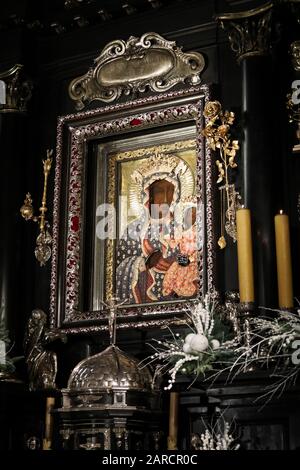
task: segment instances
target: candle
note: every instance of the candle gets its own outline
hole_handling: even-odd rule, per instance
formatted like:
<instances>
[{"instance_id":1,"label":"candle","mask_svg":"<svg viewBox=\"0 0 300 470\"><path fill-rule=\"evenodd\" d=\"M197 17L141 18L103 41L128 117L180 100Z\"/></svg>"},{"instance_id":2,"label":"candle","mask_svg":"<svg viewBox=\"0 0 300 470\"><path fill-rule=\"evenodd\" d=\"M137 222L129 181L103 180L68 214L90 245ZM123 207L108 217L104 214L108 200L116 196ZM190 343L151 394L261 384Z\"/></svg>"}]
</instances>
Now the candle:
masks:
<instances>
[{"instance_id":1,"label":"candle","mask_svg":"<svg viewBox=\"0 0 300 470\"><path fill-rule=\"evenodd\" d=\"M177 450L177 446L178 424L178 411L179 397L179 393L177 392L171 392L170 395L169 421L169 427L168 446L168 450Z\"/></svg>"},{"instance_id":2,"label":"candle","mask_svg":"<svg viewBox=\"0 0 300 470\"><path fill-rule=\"evenodd\" d=\"M52 411L54 407L55 403L55 398L53 397L47 397L46 401L45 422L45 436L43 440L43 450L51 450L52 443L53 423L53 418Z\"/></svg>"},{"instance_id":3,"label":"candle","mask_svg":"<svg viewBox=\"0 0 300 470\"><path fill-rule=\"evenodd\" d=\"M287 215L281 210L275 217L275 226L276 248L277 271L278 289L278 293L279 307L283 309L288 309L293 307L293 298L292 275L291 250L290 247L289 219Z\"/></svg>"},{"instance_id":4,"label":"candle","mask_svg":"<svg viewBox=\"0 0 300 470\"><path fill-rule=\"evenodd\" d=\"M251 224L251 218L250 209L242 208L237 210L236 214L237 234L238 267L239 283L240 302L245 303L254 302L254 286L253 263L252 245Z\"/></svg>"}]
</instances>

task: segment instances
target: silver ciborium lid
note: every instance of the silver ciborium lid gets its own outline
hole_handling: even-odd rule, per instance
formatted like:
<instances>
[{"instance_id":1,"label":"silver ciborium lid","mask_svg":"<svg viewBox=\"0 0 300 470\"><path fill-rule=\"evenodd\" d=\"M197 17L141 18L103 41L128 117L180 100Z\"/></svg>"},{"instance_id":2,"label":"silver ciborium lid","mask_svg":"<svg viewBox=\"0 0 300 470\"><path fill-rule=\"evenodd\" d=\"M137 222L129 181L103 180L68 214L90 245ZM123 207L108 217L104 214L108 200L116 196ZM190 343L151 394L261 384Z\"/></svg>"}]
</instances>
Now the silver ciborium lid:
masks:
<instances>
[{"instance_id":1,"label":"silver ciborium lid","mask_svg":"<svg viewBox=\"0 0 300 470\"><path fill-rule=\"evenodd\" d=\"M152 378L150 373L147 368L139 369L139 361L120 350L116 345L112 344L103 351L80 362L73 370L69 378L68 385L69 391L78 392L85 390L94 390L101 391L120 390L150 391Z\"/></svg>"},{"instance_id":2,"label":"silver ciborium lid","mask_svg":"<svg viewBox=\"0 0 300 470\"><path fill-rule=\"evenodd\" d=\"M87 391L89 393L105 391L107 393L111 391L150 391L152 387L152 377L148 369L145 367L141 369L139 366L139 361L133 357L122 351L116 345L116 321L117 309L123 302L118 304L117 299L113 298L105 305L109 312L109 325L110 345L104 351L83 360L73 369L68 381L68 390L73 395L77 392Z\"/></svg>"}]
</instances>

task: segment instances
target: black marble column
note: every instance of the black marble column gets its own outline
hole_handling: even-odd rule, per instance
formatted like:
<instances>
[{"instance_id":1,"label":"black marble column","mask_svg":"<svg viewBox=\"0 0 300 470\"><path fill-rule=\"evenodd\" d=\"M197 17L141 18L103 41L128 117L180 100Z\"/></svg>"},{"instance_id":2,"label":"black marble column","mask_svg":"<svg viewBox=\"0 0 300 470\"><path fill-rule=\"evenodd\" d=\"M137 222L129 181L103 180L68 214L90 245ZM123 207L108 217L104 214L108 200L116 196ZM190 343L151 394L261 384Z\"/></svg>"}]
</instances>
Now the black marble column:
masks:
<instances>
[{"instance_id":1,"label":"black marble column","mask_svg":"<svg viewBox=\"0 0 300 470\"><path fill-rule=\"evenodd\" d=\"M274 179L279 150L275 148L274 143L273 109L270 83L272 66L270 57L256 56L250 56L242 61L243 78L242 89L242 111L244 122L244 139L242 147L243 169L243 179L244 185L243 198L245 206L251 209L253 230L253 244L256 299L258 305L267 306L276 305L276 273L274 235L274 215L276 204L274 197L275 183Z\"/></svg>"},{"instance_id":2,"label":"black marble column","mask_svg":"<svg viewBox=\"0 0 300 470\"><path fill-rule=\"evenodd\" d=\"M16 66L8 71L0 74L0 78L6 85L6 103L0 105L0 286L1 318L9 332L10 339L13 347L11 356L22 354L22 344L24 332L25 309L28 286L24 260L26 249L24 245L26 238L24 220L21 219L19 209L22 204L26 188L26 179L27 159L26 150L27 128L27 118L25 112L25 104L30 94L30 87L20 80L21 66Z\"/></svg>"},{"instance_id":3,"label":"black marble column","mask_svg":"<svg viewBox=\"0 0 300 470\"><path fill-rule=\"evenodd\" d=\"M300 103L297 103L299 94L290 100L288 108L288 116L291 121L288 127L285 159L288 164L286 169L290 183L288 194L290 203L289 205L290 225L292 248L293 272L293 281L294 295L297 300L300 299L300 209ZM290 43L290 57L292 67L289 67L289 84L291 94L296 90L292 88L294 81L300 81L300 31L297 40ZM297 14L294 19L300 21L300 6L299 4Z\"/></svg>"},{"instance_id":4,"label":"black marble column","mask_svg":"<svg viewBox=\"0 0 300 470\"><path fill-rule=\"evenodd\" d=\"M269 51L269 45L271 26L272 5L269 3L255 10L221 15L218 17L223 27L228 33L229 40L232 48L242 69L242 81L241 85L242 99L242 125L244 134L241 143L241 170L243 174L243 189L242 193L244 206L251 210L252 220L255 284L255 298L258 306L276 306L276 267L274 237L274 191L275 187L274 172L280 151L280 146L276 147L275 143L278 136L275 123L276 103L276 95L274 98L272 83L274 79L272 72L272 61Z\"/></svg>"}]
</instances>

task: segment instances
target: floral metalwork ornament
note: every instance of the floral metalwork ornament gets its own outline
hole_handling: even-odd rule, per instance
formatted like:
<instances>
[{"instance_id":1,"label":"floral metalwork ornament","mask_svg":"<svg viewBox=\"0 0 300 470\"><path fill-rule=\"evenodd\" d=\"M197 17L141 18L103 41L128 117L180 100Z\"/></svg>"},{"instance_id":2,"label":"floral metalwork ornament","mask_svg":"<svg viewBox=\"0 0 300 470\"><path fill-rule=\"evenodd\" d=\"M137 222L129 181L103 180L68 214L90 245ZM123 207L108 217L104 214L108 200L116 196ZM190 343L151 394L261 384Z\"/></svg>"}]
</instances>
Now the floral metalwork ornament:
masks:
<instances>
[{"instance_id":1,"label":"floral metalwork ornament","mask_svg":"<svg viewBox=\"0 0 300 470\"><path fill-rule=\"evenodd\" d=\"M216 161L218 172L217 184L222 184L219 188L220 192L221 202L220 206L221 210L220 218L221 224L220 229L221 233L217 243L221 249L225 248L227 244L225 237L225 232L236 242L236 211L240 204L239 203L241 197L237 191L234 184L230 182L230 170L237 168L236 158L236 154L239 149L239 141L231 139L230 128L234 122L235 114L231 111L223 111L220 102L216 101L210 101L206 103L204 110L204 115L207 120L207 124L202 133L207 139L209 147L214 151L219 151L219 157Z\"/></svg>"}]
</instances>

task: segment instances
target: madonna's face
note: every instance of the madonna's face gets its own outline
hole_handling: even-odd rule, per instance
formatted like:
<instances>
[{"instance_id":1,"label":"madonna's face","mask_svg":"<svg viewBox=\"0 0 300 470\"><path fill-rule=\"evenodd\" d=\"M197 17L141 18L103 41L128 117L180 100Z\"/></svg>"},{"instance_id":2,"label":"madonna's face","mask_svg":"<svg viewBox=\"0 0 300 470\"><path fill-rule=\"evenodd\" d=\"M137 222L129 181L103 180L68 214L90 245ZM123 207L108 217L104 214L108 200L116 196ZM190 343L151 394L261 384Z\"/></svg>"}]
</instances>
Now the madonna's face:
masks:
<instances>
[{"instance_id":1,"label":"madonna's face","mask_svg":"<svg viewBox=\"0 0 300 470\"><path fill-rule=\"evenodd\" d=\"M164 217L168 214L170 206L173 200L174 192L174 185L168 181L164 180L156 180L150 185L149 190L150 212L151 216L155 218L160 218Z\"/></svg>"}]
</instances>

